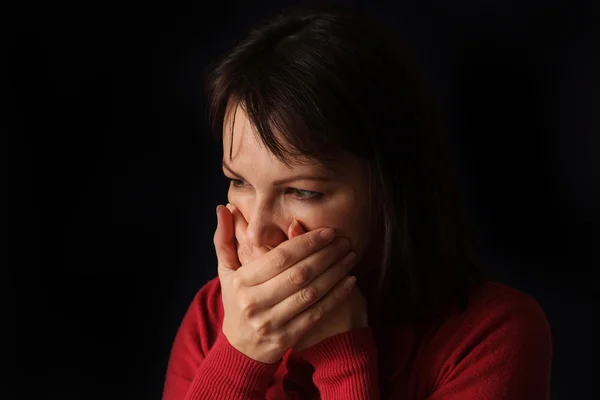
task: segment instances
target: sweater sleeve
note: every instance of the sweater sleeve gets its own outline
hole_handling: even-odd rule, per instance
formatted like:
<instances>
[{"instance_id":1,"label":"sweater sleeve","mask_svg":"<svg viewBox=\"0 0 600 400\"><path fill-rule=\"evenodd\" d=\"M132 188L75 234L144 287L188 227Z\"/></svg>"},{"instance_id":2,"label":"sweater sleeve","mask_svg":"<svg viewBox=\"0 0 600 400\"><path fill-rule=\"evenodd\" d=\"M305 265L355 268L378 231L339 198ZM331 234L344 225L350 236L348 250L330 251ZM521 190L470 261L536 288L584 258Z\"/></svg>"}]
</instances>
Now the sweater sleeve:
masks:
<instances>
[{"instance_id":1,"label":"sweater sleeve","mask_svg":"<svg viewBox=\"0 0 600 400\"><path fill-rule=\"evenodd\" d=\"M378 351L371 327L367 327L350 331L330 337L300 352L302 357L313 365L315 369L313 380L318 389L322 400L337 399L346 399L375 400L380 398L378 372Z\"/></svg>"},{"instance_id":2,"label":"sweater sleeve","mask_svg":"<svg viewBox=\"0 0 600 400\"><path fill-rule=\"evenodd\" d=\"M511 290L477 307L452 337L446 336L443 354L445 359L438 371L430 371L435 383L428 400L447 400L470 399L487 400L512 399L545 400L549 398L552 346L550 327L541 306L531 297L519 291Z\"/></svg>"},{"instance_id":3,"label":"sweater sleeve","mask_svg":"<svg viewBox=\"0 0 600 400\"><path fill-rule=\"evenodd\" d=\"M221 320L219 306L220 298L217 281L212 280L199 291L185 315L176 335L171 351L166 376L162 400L237 399L264 399L267 388L279 364L265 364L254 360L246 356L231 345L221 331Z\"/></svg>"}]
</instances>

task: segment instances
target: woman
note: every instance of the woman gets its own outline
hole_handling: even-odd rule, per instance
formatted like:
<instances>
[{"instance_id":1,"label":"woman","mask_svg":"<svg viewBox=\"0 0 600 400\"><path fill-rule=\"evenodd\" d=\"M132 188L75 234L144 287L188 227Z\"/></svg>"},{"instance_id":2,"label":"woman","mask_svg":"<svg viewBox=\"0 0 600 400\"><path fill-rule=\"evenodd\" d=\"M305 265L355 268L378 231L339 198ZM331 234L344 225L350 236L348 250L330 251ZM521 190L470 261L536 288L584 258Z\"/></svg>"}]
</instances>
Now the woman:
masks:
<instances>
[{"instance_id":1,"label":"woman","mask_svg":"<svg viewBox=\"0 0 600 400\"><path fill-rule=\"evenodd\" d=\"M474 264L440 127L435 122L435 106L422 85L415 70L390 34L364 16L332 6L306 9L275 17L256 29L213 68L208 78L211 126L223 145L223 171L230 181L227 206L218 206L214 240L218 261L218 276L200 288L183 320L173 345L162 399L548 399L552 342L548 323L538 303L523 292L486 279Z\"/></svg>"}]
</instances>

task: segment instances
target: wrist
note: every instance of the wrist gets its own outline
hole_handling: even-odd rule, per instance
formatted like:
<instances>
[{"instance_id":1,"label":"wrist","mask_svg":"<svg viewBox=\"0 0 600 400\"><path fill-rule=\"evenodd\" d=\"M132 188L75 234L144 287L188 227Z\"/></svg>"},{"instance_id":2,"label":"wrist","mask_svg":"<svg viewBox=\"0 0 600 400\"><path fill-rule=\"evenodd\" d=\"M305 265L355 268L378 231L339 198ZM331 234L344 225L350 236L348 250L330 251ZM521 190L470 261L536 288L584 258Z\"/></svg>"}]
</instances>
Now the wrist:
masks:
<instances>
[{"instance_id":1,"label":"wrist","mask_svg":"<svg viewBox=\"0 0 600 400\"><path fill-rule=\"evenodd\" d=\"M368 361L372 361L373 354L377 355L377 350L371 327L366 327L358 328L332 336L320 342L307 347L298 353L300 356L311 363L314 367L330 364L335 364L340 362L347 363L349 359L357 362Z\"/></svg>"}]
</instances>

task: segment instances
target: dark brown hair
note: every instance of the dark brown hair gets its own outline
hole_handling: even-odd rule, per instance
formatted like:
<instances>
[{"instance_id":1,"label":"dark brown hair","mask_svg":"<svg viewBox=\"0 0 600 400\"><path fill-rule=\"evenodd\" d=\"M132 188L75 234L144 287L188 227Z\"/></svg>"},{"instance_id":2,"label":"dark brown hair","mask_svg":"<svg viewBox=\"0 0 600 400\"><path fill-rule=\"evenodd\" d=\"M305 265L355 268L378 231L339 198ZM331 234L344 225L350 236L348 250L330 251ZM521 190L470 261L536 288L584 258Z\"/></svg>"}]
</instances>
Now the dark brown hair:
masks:
<instances>
[{"instance_id":1,"label":"dark brown hair","mask_svg":"<svg viewBox=\"0 0 600 400\"><path fill-rule=\"evenodd\" d=\"M346 150L366 160L371 176L373 215L377 217L381 260L377 298L368 300L389 305L411 317L429 314L440 305L454 299L463 305L472 285L482 281L482 274L472 261L473 255L443 134L436 111L436 104L419 75L418 70L394 36L381 25L365 15L340 6L327 5L301 8L275 16L254 29L223 58L210 67L207 80L210 126L218 139L222 139L224 118L232 102L244 108L265 146L280 160L289 164L294 155L301 154L328 164L337 148Z\"/></svg>"}]
</instances>

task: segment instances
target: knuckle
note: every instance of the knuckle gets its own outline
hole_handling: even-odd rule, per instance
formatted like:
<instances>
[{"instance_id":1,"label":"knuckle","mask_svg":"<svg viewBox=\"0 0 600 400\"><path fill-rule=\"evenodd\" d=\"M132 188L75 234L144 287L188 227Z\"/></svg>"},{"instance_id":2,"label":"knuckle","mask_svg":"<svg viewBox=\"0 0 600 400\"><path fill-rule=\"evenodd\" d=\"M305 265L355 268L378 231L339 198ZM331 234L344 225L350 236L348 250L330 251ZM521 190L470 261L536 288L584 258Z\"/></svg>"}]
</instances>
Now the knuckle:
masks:
<instances>
[{"instance_id":1,"label":"knuckle","mask_svg":"<svg viewBox=\"0 0 600 400\"><path fill-rule=\"evenodd\" d=\"M318 247L319 242L316 239L315 235L305 235L306 237L306 244L309 249L314 249L314 248Z\"/></svg>"},{"instance_id":2,"label":"knuckle","mask_svg":"<svg viewBox=\"0 0 600 400\"><path fill-rule=\"evenodd\" d=\"M223 243L217 236L217 234L215 234L215 235L213 238L213 244L215 248L218 255L220 254L218 253L225 252L227 249L226 244Z\"/></svg>"},{"instance_id":3,"label":"knuckle","mask_svg":"<svg viewBox=\"0 0 600 400\"><path fill-rule=\"evenodd\" d=\"M245 262L250 259L251 255L252 255L253 251L250 245L248 244L243 244L239 246L238 251L238 257L240 261Z\"/></svg>"},{"instance_id":4,"label":"knuckle","mask_svg":"<svg viewBox=\"0 0 600 400\"><path fill-rule=\"evenodd\" d=\"M239 290L244 286L243 282L243 278L239 275L237 275L232 279L231 284L234 290L238 291Z\"/></svg>"},{"instance_id":5,"label":"knuckle","mask_svg":"<svg viewBox=\"0 0 600 400\"><path fill-rule=\"evenodd\" d=\"M271 321L266 320L264 321L257 321L254 325L254 329L258 337L264 337L262 338L269 336L272 331L272 326L270 322Z\"/></svg>"},{"instance_id":6,"label":"knuckle","mask_svg":"<svg viewBox=\"0 0 600 400\"><path fill-rule=\"evenodd\" d=\"M240 311L242 316L246 319L251 319L257 314L258 306L254 300L249 298L242 298L240 301Z\"/></svg>"},{"instance_id":7,"label":"knuckle","mask_svg":"<svg viewBox=\"0 0 600 400\"><path fill-rule=\"evenodd\" d=\"M290 257L289 253L286 250L282 249L276 249L274 252L272 259L272 264L277 270L281 270L285 268L287 264Z\"/></svg>"},{"instance_id":8,"label":"knuckle","mask_svg":"<svg viewBox=\"0 0 600 400\"><path fill-rule=\"evenodd\" d=\"M300 291L300 298L302 303L308 303L314 300L316 296L316 291L312 286L311 288L310 286L305 288Z\"/></svg>"},{"instance_id":9,"label":"knuckle","mask_svg":"<svg viewBox=\"0 0 600 400\"><path fill-rule=\"evenodd\" d=\"M321 318L324 312L322 307L315 307L312 311L311 309L310 316L311 320L315 321Z\"/></svg>"},{"instance_id":10,"label":"knuckle","mask_svg":"<svg viewBox=\"0 0 600 400\"><path fill-rule=\"evenodd\" d=\"M287 346L290 341L290 337L288 333L286 332L282 332L277 334L273 337L273 343L274 343L276 347L280 348L287 347Z\"/></svg>"},{"instance_id":11,"label":"knuckle","mask_svg":"<svg viewBox=\"0 0 600 400\"><path fill-rule=\"evenodd\" d=\"M292 268L290 272L290 279L291 283L296 285L300 285L306 282L308 278L308 268L305 266L299 266L296 268Z\"/></svg>"}]
</instances>

